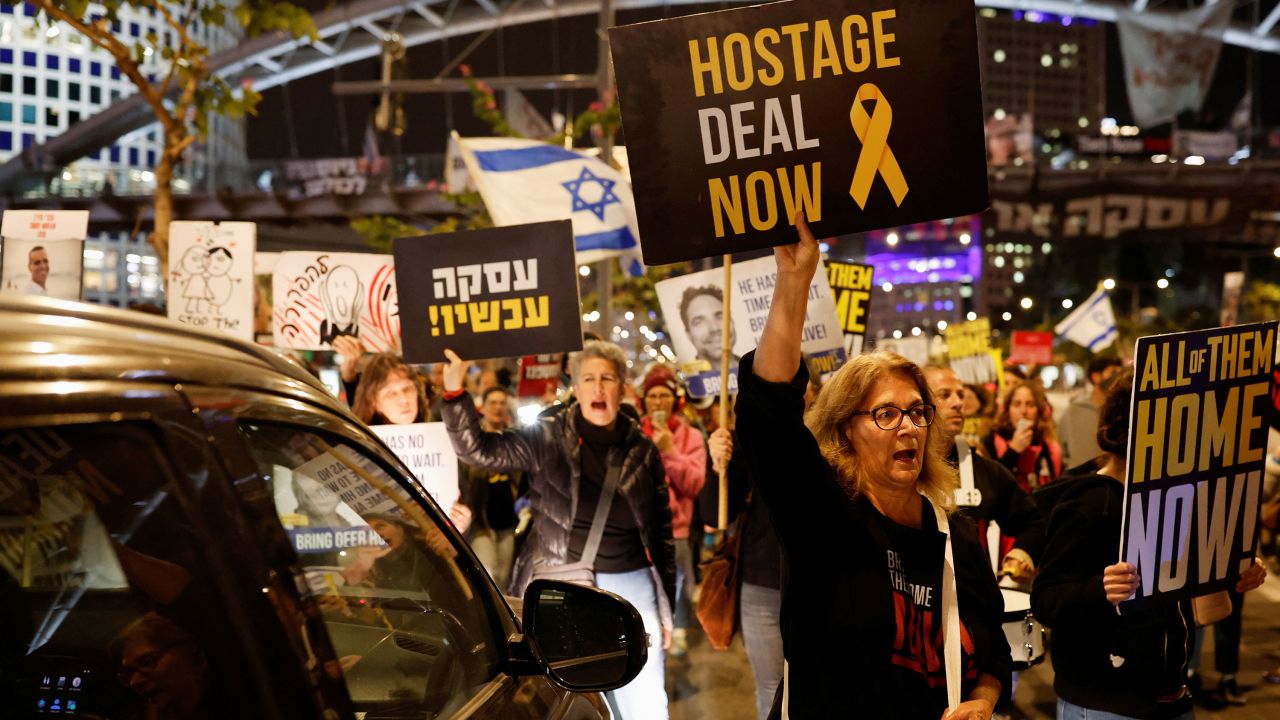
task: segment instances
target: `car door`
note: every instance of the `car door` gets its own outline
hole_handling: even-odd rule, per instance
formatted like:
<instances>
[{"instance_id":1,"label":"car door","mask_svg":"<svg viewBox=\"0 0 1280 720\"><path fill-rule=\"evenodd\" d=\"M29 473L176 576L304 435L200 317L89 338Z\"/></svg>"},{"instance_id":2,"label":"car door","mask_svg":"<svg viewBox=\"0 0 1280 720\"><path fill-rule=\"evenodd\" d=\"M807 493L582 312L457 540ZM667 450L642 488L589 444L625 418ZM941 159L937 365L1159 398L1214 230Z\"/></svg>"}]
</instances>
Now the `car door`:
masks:
<instances>
[{"instance_id":1,"label":"car door","mask_svg":"<svg viewBox=\"0 0 1280 720\"><path fill-rule=\"evenodd\" d=\"M172 384L122 381L0 381L0 539L0 705L16 717L131 717L150 707L172 715L187 709L221 717L285 718L319 716L305 679L282 661L285 644L269 608L270 588L257 555L243 550L246 527L231 505L225 479L211 458L205 432ZM242 548L234 558L227 554L228 546Z\"/></svg>"},{"instance_id":2,"label":"car door","mask_svg":"<svg viewBox=\"0 0 1280 720\"><path fill-rule=\"evenodd\" d=\"M280 573L290 573L322 620L327 642L355 712L367 720L382 718L600 718L609 716L600 695L570 693L552 684L531 658L510 609L460 535L401 464L366 428L326 410L262 393L188 387L184 389L220 449L229 476L240 478L241 501L262 545L285 549L271 552Z\"/></svg>"}]
</instances>

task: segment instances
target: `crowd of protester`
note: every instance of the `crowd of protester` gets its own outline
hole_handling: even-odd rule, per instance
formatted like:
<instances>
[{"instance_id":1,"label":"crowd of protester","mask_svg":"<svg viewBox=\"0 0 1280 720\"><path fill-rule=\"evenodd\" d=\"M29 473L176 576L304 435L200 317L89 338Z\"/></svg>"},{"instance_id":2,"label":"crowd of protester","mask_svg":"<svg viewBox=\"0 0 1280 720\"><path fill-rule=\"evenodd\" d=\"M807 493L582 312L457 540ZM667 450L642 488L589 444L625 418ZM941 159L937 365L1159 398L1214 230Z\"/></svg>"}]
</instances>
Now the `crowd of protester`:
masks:
<instances>
[{"instance_id":1,"label":"crowd of protester","mask_svg":"<svg viewBox=\"0 0 1280 720\"><path fill-rule=\"evenodd\" d=\"M513 374L497 364L478 369L452 353L423 372L388 354L368 355L353 337L334 341L344 387L356 414L367 424L444 421L459 458L459 502L448 512L500 589L518 597L534 577L590 583L624 597L637 608L650 634L649 663L634 681L610 696L623 719L668 717L664 664L687 653L699 591L699 563L709 555L721 498L720 473L727 475L728 534L738 537L736 625L753 674L758 717L834 717L853 706L866 716L987 720L1009 710L1019 671L1045 658L1014 660L1004 625L1012 598L1052 631L1051 659L1060 718L1193 718L1195 702L1219 706L1247 702L1237 680L1244 594L1260 585L1275 557L1280 499L1280 453L1272 442L1264 494L1262 553L1231 591L1232 611L1213 626L1215 686L1201 678L1199 657L1205 634L1187 602L1120 611L1137 586L1136 569L1118 557L1132 374L1116 356L1097 356L1085 366L1084 384L1055 408L1038 377L1010 368L1001 387L966 384L945 364L922 367L891 353L864 353L821 379L801 359L800 340L818 247L801 220L797 245L776 249L778 274L769 318L758 348L740 359L736 403L722 427L716 398L692 399L675 368L659 361L633 374L620 347L591 337L565 364L562 390L546 396L534 422L516 423ZM1264 678L1280 684L1280 666Z\"/></svg>"}]
</instances>

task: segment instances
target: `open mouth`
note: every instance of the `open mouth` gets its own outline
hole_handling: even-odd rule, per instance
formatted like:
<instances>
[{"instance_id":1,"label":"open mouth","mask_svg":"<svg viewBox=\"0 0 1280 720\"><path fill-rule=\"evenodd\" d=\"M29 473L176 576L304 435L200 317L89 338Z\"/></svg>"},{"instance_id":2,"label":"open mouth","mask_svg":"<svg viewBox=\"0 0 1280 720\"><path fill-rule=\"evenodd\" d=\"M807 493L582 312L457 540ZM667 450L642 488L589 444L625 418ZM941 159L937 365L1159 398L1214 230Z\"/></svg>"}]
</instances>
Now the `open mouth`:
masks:
<instances>
[{"instance_id":1,"label":"open mouth","mask_svg":"<svg viewBox=\"0 0 1280 720\"><path fill-rule=\"evenodd\" d=\"M589 407L596 412L605 412L608 406L606 401L600 400L594 400L589 403Z\"/></svg>"},{"instance_id":2,"label":"open mouth","mask_svg":"<svg viewBox=\"0 0 1280 720\"><path fill-rule=\"evenodd\" d=\"M908 449L906 450L900 450L894 453L894 460L898 462L910 463L915 461L918 451L914 449Z\"/></svg>"}]
</instances>

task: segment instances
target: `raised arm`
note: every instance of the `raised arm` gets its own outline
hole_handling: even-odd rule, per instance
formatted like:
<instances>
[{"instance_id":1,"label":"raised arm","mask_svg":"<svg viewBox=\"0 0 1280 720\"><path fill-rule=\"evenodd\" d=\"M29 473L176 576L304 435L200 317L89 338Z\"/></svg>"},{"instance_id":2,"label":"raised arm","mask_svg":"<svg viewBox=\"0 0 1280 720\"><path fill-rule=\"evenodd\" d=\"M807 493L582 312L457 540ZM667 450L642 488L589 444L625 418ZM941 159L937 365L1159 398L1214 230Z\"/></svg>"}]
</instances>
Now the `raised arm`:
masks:
<instances>
[{"instance_id":1,"label":"raised arm","mask_svg":"<svg viewBox=\"0 0 1280 720\"><path fill-rule=\"evenodd\" d=\"M490 471L525 471L535 467L534 449L524 431L496 433L483 431L474 403L463 389L463 383L469 364L451 350L445 350L449 362L444 369L443 380L446 401L442 404L443 419L452 444L461 461L474 468Z\"/></svg>"},{"instance_id":2,"label":"raised arm","mask_svg":"<svg viewBox=\"0 0 1280 720\"><path fill-rule=\"evenodd\" d=\"M775 247L774 251L777 268L777 276L770 311L756 353L753 371L756 376L770 382L788 382L795 376L801 360L801 338L806 316L808 293L820 256L818 244L807 225L802 211L794 218L800 241L792 245Z\"/></svg>"}]
</instances>

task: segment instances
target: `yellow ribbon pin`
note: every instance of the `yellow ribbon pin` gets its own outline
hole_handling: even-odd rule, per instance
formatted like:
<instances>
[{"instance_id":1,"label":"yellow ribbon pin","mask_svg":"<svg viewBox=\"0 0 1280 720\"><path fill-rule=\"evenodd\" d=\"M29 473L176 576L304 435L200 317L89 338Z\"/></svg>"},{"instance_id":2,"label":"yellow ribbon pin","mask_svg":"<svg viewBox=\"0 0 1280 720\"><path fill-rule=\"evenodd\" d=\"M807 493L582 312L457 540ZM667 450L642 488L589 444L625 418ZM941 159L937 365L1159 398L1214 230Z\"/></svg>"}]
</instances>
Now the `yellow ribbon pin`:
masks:
<instances>
[{"instance_id":1,"label":"yellow ribbon pin","mask_svg":"<svg viewBox=\"0 0 1280 720\"><path fill-rule=\"evenodd\" d=\"M883 178L898 206L902 203L909 189L900 167L887 141L892 121L892 110L887 100L876 85L865 82L858 90L850 112L851 123L858 139L863 143L857 162L849 192L860 208L864 209L873 182L877 173ZM872 115L868 115L862 104L866 100L875 100Z\"/></svg>"}]
</instances>

